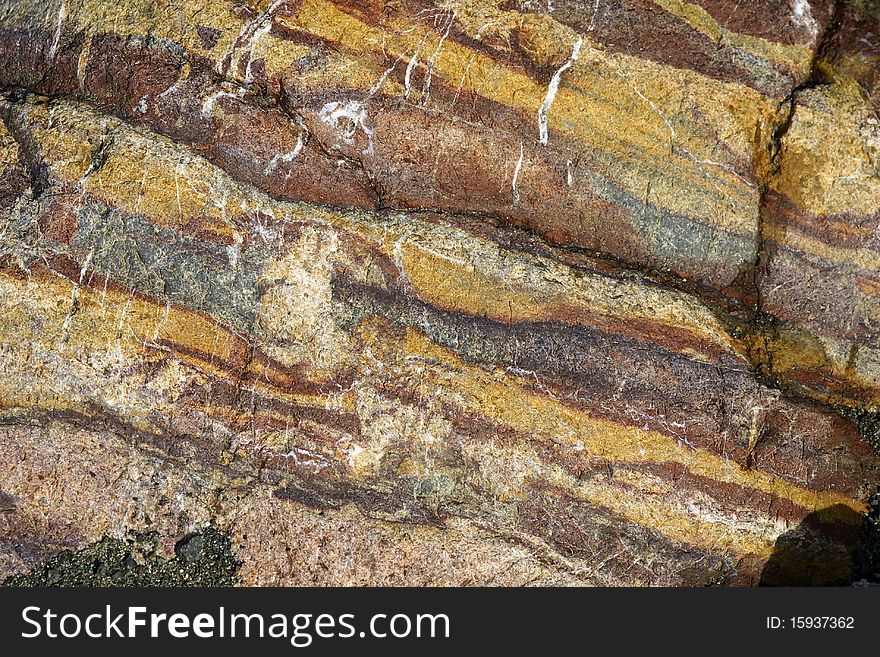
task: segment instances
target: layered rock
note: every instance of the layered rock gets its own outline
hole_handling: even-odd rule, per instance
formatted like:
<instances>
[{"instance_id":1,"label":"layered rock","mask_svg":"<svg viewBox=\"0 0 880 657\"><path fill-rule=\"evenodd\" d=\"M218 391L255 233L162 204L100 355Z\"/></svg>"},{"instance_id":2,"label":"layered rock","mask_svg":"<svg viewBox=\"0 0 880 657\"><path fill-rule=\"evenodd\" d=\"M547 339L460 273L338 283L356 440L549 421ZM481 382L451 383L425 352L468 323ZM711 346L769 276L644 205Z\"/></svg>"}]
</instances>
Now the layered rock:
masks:
<instances>
[{"instance_id":1,"label":"layered rock","mask_svg":"<svg viewBox=\"0 0 880 657\"><path fill-rule=\"evenodd\" d=\"M244 4L107 2L0 3L2 212L0 439L1 575L24 572L59 551L135 530L157 530L169 554L177 538L212 521L230 530L245 584L756 584L778 538L806 521L814 541L833 547L824 582L847 580L867 501L880 481L876 458L854 424L828 404L871 414L880 381L873 328L874 230L877 217L877 10L869 3L623 1L588 3L337 3L321 0Z\"/></svg>"},{"instance_id":2,"label":"layered rock","mask_svg":"<svg viewBox=\"0 0 880 657\"><path fill-rule=\"evenodd\" d=\"M775 376L820 399L846 405L858 402L875 409L880 399L878 384L880 300L877 296L880 270L880 86L880 11L875 4L844 3L839 10L836 27L817 62L813 82L791 94L791 114L780 141L763 211L766 254L760 275L761 307L779 320L769 342L768 356Z\"/></svg>"}]
</instances>

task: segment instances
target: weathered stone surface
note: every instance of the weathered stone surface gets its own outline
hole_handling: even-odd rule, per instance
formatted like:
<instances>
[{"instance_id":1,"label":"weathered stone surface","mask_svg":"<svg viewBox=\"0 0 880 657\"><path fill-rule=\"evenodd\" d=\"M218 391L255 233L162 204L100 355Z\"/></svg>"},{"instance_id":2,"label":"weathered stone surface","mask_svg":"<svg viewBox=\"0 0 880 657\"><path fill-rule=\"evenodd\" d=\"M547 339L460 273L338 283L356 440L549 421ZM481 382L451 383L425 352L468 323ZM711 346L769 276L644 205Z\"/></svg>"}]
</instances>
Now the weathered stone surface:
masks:
<instances>
[{"instance_id":1,"label":"weathered stone surface","mask_svg":"<svg viewBox=\"0 0 880 657\"><path fill-rule=\"evenodd\" d=\"M814 581L835 583L860 574L853 562L868 501L880 483L877 458L862 436L877 411L880 388L876 306L880 163L880 9L872 2L622 0L596 3L440 2L361 3L313 0L248 3L0 0L0 577L27 572L62 551L155 531L158 553L171 559L179 539L214 523L230 533L243 584L749 584L778 582L793 567L778 562L792 536L831 558Z\"/></svg>"},{"instance_id":2,"label":"weathered stone surface","mask_svg":"<svg viewBox=\"0 0 880 657\"><path fill-rule=\"evenodd\" d=\"M780 142L774 170L769 180L763 223L767 251L760 277L762 308L779 319L768 348L775 375L822 400L846 404L858 401L875 408L880 400L880 350L880 296L880 114L880 7L876 4L842 3L836 27L816 65L815 83L792 94L790 121Z\"/></svg>"}]
</instances>

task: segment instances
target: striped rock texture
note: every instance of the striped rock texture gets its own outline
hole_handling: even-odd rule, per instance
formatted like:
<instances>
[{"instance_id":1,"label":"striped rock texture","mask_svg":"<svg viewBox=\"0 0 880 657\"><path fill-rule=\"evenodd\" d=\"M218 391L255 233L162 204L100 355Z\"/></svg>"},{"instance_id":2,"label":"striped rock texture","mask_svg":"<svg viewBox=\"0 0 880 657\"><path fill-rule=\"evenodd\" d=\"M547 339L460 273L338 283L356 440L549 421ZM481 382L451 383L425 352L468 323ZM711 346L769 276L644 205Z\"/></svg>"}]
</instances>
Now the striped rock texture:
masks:
<instances>
[{"instance_id":1,"label":"striped rock texture","mask_svg":"<svg viewBox=\"0 0 880 657\"><path fill-rule=\"evenodd\" d=\"M212 521L231 532L244 584L749 585L775 577L779 542L795 530L812 553L806 577L814 583L850 582L868 500L880 484L878 461L864 437L874 430L880 395L880 7L874 0L618 0L534 2L530 0L179 0L0 0L0 578L28 571L59 552L135 531L157 530L169 555L178 538Z\"/></svg>"}]
</instances>

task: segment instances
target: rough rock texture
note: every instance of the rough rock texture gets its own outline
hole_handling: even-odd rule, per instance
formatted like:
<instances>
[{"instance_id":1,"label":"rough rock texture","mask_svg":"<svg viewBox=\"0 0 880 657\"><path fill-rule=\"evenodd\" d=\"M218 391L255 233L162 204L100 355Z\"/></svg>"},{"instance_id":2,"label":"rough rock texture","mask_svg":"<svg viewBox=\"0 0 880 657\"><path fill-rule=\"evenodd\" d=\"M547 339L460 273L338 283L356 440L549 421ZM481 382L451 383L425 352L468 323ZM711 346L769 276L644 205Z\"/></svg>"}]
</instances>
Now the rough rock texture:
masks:
<instances>
[{"instance_id":1,"label":"rough rock texture","mask_svg":"<svg viewBox=\"0 0 880 657\"><path fill-rule=\"evenodd\" d=\"M865 437L877 436L880 383L880 7L874 0L617 0L536 2L515 0L280 1L0 0L0 576L50 572L55 554L150 532L169 561L181 539L213 523L229 533L244 584L521 584L682 585L775 583L801 563L813 583L845 582L857 575L863 517L880 482L878 462ZM793 543L808 549L798 563L780 562ZM93 563L65 552L59 563Z\"/></svg>"}]
</instances>

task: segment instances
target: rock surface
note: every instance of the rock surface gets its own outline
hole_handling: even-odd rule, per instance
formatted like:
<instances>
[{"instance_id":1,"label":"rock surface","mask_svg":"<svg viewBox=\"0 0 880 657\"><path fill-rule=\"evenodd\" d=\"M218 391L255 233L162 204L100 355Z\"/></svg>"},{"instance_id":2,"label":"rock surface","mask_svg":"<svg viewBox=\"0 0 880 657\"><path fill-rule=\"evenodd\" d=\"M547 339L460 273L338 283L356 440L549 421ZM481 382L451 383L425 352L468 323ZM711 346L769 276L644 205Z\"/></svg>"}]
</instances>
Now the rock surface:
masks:
<instances>
[{"instance_id":1,"label":"rock surface","mask_svg":"<svg viewBox=\"0 0 880 657\"><path fill-rule=\"evenodd\" d=\"M869 499L880 484L880 467L867 439L876 438L880 389L880 5L872 0L757 0L441 1L279 0L272 1L0 0L0 578L29 572L61 553L153 532L157 554L171 560L182 539L215 525L228 532L243 584L749 585L779 579L781 546L809 543L814 584L851 581Z\"/></svg>"}]
</instances>

